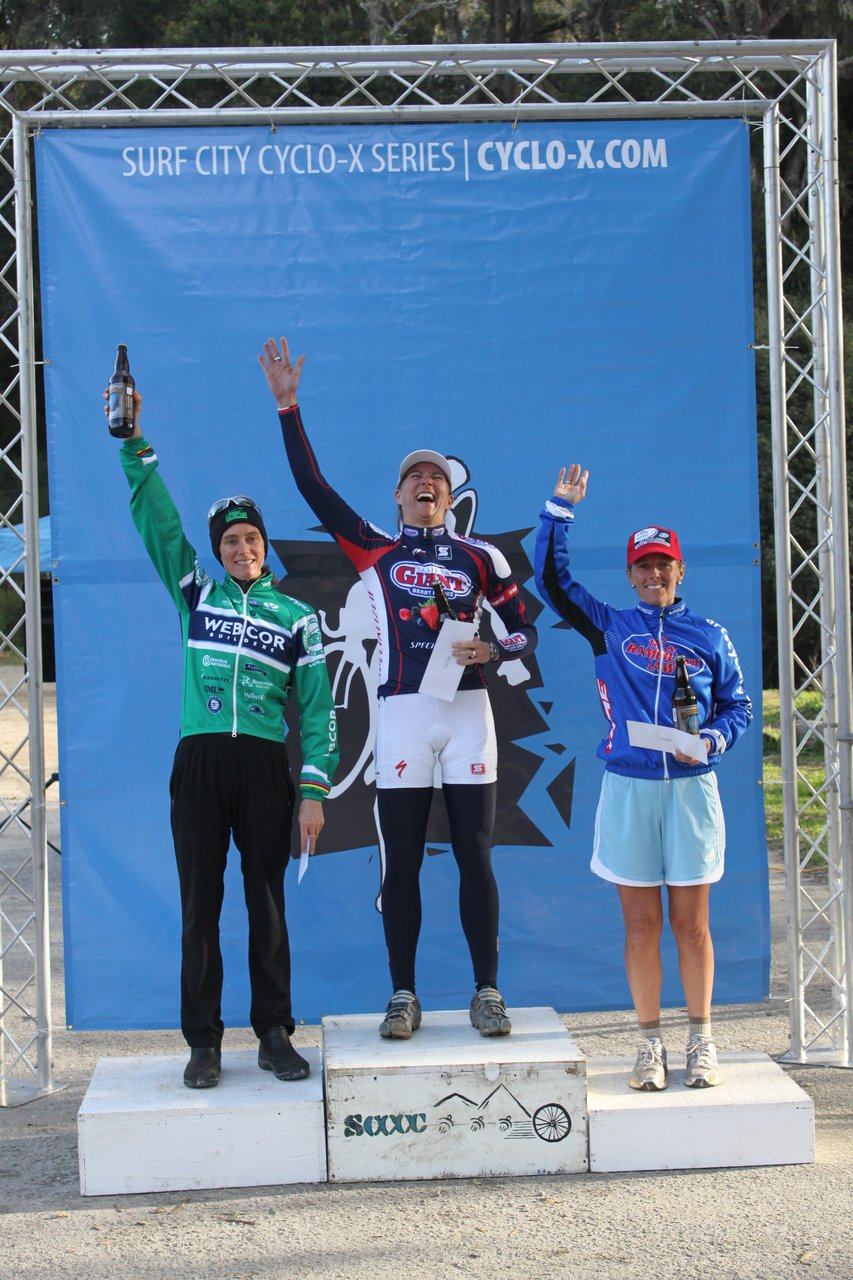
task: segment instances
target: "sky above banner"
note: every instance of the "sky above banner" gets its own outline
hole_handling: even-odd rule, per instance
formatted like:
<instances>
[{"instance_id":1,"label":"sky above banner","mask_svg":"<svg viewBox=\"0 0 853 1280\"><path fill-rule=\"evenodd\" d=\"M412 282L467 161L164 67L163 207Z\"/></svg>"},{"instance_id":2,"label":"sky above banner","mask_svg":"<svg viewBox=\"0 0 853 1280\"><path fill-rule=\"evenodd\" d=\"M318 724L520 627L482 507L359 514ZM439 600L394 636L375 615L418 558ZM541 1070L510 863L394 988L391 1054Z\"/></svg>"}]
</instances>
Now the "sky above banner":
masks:
<instances>
[{"instance_id":1,"label":"sky above banner","mask_svg":"<svg viewBox=\"0 0 853 1280\"><path fill-rule=\"evenodd\" d=\"M323 854L299 890L287 875L297 1015L378 1008L386 998L384 943L374 904L381 870L371 804L375 653L362 587L294 489L256 354L264 337L286 333L307 360L299 399L325 475L366 518L393 527L395 470L403 454L426 445L453 457L457 525L500 544L538 613L529 565L536 516L560 466L578 459L591 469L590 494L573 528L576 573L594 593L625 606L624 537L652 520L678 529L688 562L687 601L730 629L751 691L760 691L752 309L746 125L730 121L646 122L41 132L36 145L56 602L69 1021L82 1027L176 1024L179 910L168 819L168 777L177 733L181 660L177 619L129 520L126 485L99 411L116 344L125 341L144 401L143 422L192 542L213 572L203 515L214 498L233 491L257 497L289 590L319 607L340 711L344 755ZM587 871L600 767L592 755L603 728L588 647L543 611L536 659L506 664L491 679L503 766L495 861L502 901L502 983L511 1002L590 1008L627 1004L616 895ZM757 727L719 772L730 827L728 874L715 892L719 999L757 999L766 989L768 934ZM438 802L424 872L419 991L434 1008L465 1003L471 980L456 909L456 875ZM247 1005L242 890L232 865L223 922L227 1022L245 1022ZM672 962L667 1001L681 1000Z\"/></svg>"}]
</instances>

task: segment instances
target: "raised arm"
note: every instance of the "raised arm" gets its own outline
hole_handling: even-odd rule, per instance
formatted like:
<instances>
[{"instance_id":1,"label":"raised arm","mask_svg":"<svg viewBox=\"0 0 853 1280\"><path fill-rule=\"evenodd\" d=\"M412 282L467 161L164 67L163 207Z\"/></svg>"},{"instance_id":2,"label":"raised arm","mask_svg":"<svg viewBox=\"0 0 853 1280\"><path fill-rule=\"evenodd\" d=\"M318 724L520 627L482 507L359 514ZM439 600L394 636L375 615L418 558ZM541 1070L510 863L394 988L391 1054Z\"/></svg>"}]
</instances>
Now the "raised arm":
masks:
<instances>
[{"instance_id":1,"label":"raised arm","mask_svg":"<svg viewBox=\"0 0 853 1280\"><path fill-rule=\"evenodd\" d=\"M541 512L534 557L536 585L542 598L561 617L588 640L596 654L605 652L604 634L611 622L612 611L610 606L591 595L570 573L568 548L568 533L574 518L574 507L585 498L589 473L576 464L560 470L553 494Z\"/></svg>"},{"instance_id":2,"label":"raised arm","mask_svg":"<svg viewBox=\"0 0 853 1280\"><path fill-rule=\"evenodd\" d=\"M304 428L296 398L305 358L301 356L292 364L286 339L281 337L280 347L273 338L266 341L258 358L278 409L287 457L299 492L359 572L369 568L395 540L359 516L327 482L322 474Z\"/></svg>"},{"instance_id":3,"label":"raised arm","mask_svg":"<svg viewBox=\"0 0 853 1280\"><path fill-rule=\"evenodd\" d=\"M184 534L179 514L158 471L158 458L153 448L141 433L142 394L134 390L134 433L123 441L119 453L121 464L131 488L131 514L150 558L179 611L186 614L193 607L208 578L198 563L195 551Z\"/></svg>"}]
</instances>

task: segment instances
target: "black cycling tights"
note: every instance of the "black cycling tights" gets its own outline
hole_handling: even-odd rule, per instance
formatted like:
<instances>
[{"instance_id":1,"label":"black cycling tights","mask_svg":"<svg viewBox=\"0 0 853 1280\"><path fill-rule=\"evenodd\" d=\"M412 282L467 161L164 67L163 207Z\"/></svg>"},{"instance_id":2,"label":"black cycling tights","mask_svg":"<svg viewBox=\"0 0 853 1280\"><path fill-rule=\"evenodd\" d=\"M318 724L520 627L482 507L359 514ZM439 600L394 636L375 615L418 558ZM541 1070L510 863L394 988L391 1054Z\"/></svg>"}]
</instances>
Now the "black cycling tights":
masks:
<instances>
[{"instance_id":1,"label":"black cycling tights","mask_svg":"<svg viewBox=\"0 0 853 1280\"><path fill-rule=\"evenodd\" d=\"M434 791L430 788L377 789L378 813L385 850L385 868L381 896L383 921L393 988L415 990L415 957L421 922L419 875L424 855L428 815ZM448 816L452 846L460 874L459 910L473 965L476 986L497 984L498 920L498 891L491 864L491 846L496 804L496 784L444 784L443 791Z\"/></svg>"}]
</instances>

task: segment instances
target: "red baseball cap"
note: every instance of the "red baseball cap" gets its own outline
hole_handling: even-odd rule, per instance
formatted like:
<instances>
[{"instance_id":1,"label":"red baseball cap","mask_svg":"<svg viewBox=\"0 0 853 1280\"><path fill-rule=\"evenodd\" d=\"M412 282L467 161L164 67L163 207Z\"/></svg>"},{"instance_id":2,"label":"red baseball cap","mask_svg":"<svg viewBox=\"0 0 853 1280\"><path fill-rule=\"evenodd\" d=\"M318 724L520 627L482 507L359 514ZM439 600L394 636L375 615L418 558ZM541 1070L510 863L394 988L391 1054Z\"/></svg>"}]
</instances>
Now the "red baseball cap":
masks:
<instances>
[{"instance_id":1,"label":"red baseball cap","mask_svg":"<svg viewBox=\"0 0 853 1280\"><path fill-rule=\"evenodd\" d=\"M631 565L648 554L660 554L676 560L683 560L678 536L675 531L658 526L647 526L629 535L627 546L627 565Z\"/></svg>"}]
</instances>

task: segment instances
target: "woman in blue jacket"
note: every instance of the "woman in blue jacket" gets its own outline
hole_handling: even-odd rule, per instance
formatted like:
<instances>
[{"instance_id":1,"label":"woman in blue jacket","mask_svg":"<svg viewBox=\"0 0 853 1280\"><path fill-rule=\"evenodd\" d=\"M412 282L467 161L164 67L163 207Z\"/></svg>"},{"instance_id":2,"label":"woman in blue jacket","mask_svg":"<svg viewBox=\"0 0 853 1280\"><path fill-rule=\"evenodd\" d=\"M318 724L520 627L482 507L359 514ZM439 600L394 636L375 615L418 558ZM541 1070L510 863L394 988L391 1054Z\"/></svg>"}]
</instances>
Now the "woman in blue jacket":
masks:
<instances>
[{"instance_id":1,"label":"woman in blue jacket","mask_svg":"<svg viewBox=\"0 0 853 1280\"><path fill-rule=\"evenodd\" d=\"M543 599L590 643L594 653L597 682L608 730L596 752L606 765L596 821L591 870L617 886L625 923L625 962L640 1031L637 1060L628 1084L637 1089L660 1090L667 1086L667 1063L660 1030L662 884L667 886L669 919L678 948L680 970L690 1021L685 1085L707 1088L722 1082L709 1022L714 966L708 907L710 886L723 875L725 828L714 770L722 754L736 742L752 719L751 701L745 691L737 655L724 627L690 610L678 593L685 571L677 533L653 524L634 533L628 540L626 573L638 600L632 609L617 609L593 597L569 572L568 537L576 506L586 495L588 473L576 464L560 471L555 491L542 512L535 557L536 582ZM670 726L676 659L683 656L698 704L702 763L687 755L639 748L629 744L627 720Z\"/></svg>"}]
</instances>

